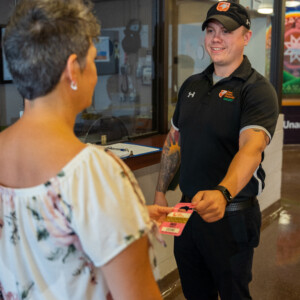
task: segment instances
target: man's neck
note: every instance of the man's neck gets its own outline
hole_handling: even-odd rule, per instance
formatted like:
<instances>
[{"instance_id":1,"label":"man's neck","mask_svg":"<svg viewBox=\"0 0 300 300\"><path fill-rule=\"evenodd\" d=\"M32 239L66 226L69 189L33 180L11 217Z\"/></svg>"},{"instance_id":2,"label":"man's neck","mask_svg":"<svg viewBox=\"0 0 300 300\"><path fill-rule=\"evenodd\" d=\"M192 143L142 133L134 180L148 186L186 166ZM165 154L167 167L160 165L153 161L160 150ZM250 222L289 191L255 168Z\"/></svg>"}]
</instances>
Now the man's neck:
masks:
<instances>
[{"instance_id":1,"label":"man's neck","mask_svg":"<svg viewBox=\"0 0 300 300\"><path fill-rule=\"evenodd\" d=\"M226 77L217 76L214 71L212 78L213 78L213 83L214 85L218 82L224 78Z\"/></svg>"},{"instance_id":2,"label":"man's neck","mask_svg":"<svg viewBox=\"0 0 300 300\"><path fill-rule=\"evenodd\" d=\"M215 63L214 64L214 73L219 77L229 77L241 64L243 60L243 55L240 59L229 65L219 65Z\"/></svg>"}]
</instances>

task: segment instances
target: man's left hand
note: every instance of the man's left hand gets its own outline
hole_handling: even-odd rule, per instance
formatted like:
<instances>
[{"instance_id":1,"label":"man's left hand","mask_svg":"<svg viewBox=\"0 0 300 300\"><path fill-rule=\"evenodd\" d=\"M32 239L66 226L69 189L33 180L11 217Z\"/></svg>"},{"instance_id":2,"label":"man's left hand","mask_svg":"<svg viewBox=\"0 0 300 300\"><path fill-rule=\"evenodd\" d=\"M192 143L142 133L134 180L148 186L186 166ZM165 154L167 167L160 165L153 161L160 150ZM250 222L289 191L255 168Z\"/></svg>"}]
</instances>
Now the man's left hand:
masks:
<instances>
[{"instance_id":1,"label":"man's left hand","mask_svg":"<svg viewBox=\"0 0 300 300\"><path fill-rule=\"evenodd\" d=\"M220 191L216 190L206 190L204 191L200 191L193 197L192 202L195 205L194 210L201 216L203 220L210 223L211 222L215 222L223 218L223 217L225 213L225 209L227 204L226 200Z\"/></svg>"}]
</instances>

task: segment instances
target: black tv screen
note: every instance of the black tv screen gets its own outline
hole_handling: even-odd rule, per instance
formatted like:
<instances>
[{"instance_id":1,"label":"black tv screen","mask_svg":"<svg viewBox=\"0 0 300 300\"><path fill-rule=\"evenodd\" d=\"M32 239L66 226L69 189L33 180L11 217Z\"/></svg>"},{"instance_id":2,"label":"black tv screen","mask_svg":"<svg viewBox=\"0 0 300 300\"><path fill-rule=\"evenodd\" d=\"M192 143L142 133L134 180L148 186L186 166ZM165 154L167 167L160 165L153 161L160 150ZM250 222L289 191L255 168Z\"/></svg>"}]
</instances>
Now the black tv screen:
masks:
<instances>
[{"instance_id":1,"label":"black tv screen","mask_svg":"<svg viewBox=\"0 0 300 300\"><path fill-rule=\"evenodd\" d=\"M1 43L0 52L1 56L0 57L0 82L3 83L7 83L12 82L12 77L8 69L7 62L5 58L3 47L3 42L2 42L5 30L5 26L1 26L0 24L0 30L1 28L0 35L0 39Z\"/></svg>"}]
</instances>

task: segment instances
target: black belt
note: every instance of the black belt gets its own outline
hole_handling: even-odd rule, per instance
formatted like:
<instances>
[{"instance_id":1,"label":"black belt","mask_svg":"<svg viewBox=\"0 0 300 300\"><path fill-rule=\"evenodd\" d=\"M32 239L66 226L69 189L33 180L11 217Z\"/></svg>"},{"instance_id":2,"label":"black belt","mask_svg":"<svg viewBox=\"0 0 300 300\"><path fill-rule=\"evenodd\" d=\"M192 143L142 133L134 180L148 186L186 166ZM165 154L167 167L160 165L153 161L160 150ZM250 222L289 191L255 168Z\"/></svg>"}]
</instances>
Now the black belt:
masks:
<instances>
[{"instance_id":1,"label":"black belt","mask_svg":"<svg viewBox=\"0 0 300 300\"><path fill-rule=\"evenodd\" d=\"M226 212L232 212L242 210L255 206L258 202L257 198L255 197L254 197L249 198L249 199L237 202L233 202L226 206ZM188 197L183 195L182 198L181 202L191 203L191 199Z\"/></svg>"},{"instance_id":2,"label":"black belt","mask_svg":"<svg viewBox=\"0 0 300 300\"><path fill-rule=\"evenodd\" d=\"M233 202L228 205L225 210L228 212L230 212L242 210L255 206L258 202L257 198L256 197L252 197L247 200L238 202Z\"/></svg>"}]
</instances>

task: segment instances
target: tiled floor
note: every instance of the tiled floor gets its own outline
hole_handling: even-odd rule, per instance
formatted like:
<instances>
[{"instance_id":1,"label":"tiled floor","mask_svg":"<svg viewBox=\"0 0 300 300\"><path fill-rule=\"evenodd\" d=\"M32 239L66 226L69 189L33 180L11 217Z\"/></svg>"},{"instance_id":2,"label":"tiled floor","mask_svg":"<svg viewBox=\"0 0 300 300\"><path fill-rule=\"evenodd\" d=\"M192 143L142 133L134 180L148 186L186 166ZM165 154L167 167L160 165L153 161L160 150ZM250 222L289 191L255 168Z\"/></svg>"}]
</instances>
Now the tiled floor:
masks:
<instances>
[{"instance_id":1,"label":"tiled floor","mask_svg":"<svg viewBox=\"0 0 300 300\"><path fill-rule=\"evenodd\" d=\"M269 225L264 228L261 234L261 241L259 246L255 252L253 268L253 280L250 287L253 300L300 300L300 145L285 145L283 152L282 199L281 203L282 209L278 218ZM184 300L185 298L181 292L176 296L165 298L169 300Z\"/></svg>"},{"instance_id":2,"label":"tiled floor","mask_svg":"<svg viewBox=\"0 0 300 300\"><path fill-rule=\"evenodd\" d=\"M260 246L256 249L253 270L253 280L251 284L252 295L254 300L300 300L300 145L285 145L283 153L282 199L281 204L283 208L278 219L262 231Z\"/></svg>"}]
</instances>

